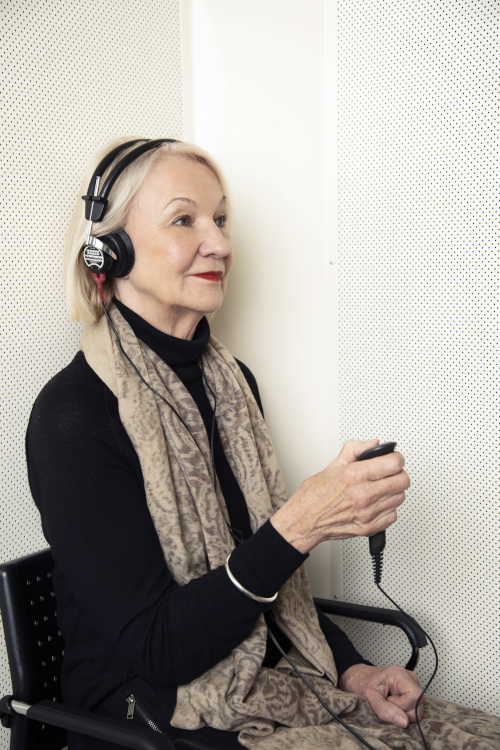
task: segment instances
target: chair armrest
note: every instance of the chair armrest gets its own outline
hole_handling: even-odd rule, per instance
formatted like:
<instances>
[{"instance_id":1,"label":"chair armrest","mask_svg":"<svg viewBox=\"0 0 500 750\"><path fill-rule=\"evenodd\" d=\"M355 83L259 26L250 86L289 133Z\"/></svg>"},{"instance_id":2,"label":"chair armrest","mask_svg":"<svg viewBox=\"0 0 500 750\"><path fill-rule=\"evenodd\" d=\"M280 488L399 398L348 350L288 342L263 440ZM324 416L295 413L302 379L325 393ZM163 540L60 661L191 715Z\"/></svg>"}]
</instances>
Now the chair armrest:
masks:
<instances>
[{"instance_id":1,"label":"chair armrest","mask_svg":"<svg viewBox=\"0 0 500 750\"><path fill-rule=\"evenodd\" d=\"M31 706L20 703L6 696L2 700L2 708L8 713L23 713L27 718L54 726L118 744L123 748L131 748L135 750L174 750L173 746L165 736L149 729L144 729L134 726L128 726L125 721L116 720L94 713L75 708L71 708L52 701L44 700Z\"/></svg>"},{"instance_id":2,"label":"chair armrest","mask_svg":"<svg viewBox=\"0 0 500 750\"><path fill-rule=\"evenodd\" d=\"M404 668L413 671L418 663L420 649L428 644L425 634L416 621L408 615L404 614L398 610L394 610L342 602L337 600L314 598L316 604L324 613L392 625L401 628L406 635L412 647L412 655Z\"/></svg>"},{"instance_id":3,"label":"chair armrest","mask_svg":"<svg viewBox=\"0 0 500 750\"><path fill-rule=\"evenodd\" d=\"M316 598L314 600L318 607L324 612L330 614L386 624L398 627L403 630L413 648L421 648L427 646L427 640L423 631L415 620L408 615L404 614L398 610L387 609L332 600Z\"/></svg>"}]
</instances>

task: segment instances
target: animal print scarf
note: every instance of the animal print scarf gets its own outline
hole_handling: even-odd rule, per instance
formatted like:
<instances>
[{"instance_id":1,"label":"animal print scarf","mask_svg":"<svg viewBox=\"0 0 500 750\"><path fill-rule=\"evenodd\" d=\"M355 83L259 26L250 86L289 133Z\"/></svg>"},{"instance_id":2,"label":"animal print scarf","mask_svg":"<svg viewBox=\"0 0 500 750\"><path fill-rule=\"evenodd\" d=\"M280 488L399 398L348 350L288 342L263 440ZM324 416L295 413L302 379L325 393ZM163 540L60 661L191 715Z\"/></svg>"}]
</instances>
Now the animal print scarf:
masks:
<instances>
[{"instance_id":1,"label":"animal print scarf","mask_svg":"<svg viewBox=\"0 0 500 750\"><path fill-rule=\"evenodd\" d=\"M220 488L215 489L208 438L197 407L184 385L159 356L137 338L115 306L109 312L124 348L147 382L173 405L189 429L189 434L173 411L144 385L122 354L104 316L95 326L85 327L81 345L88 363L117 397L120 417L140 460L147 501L169 571L180 586L224 564L235 545L227 526L229 519ZM171 723L182 729L195 729L208 725L217 729L238 731L239 742L247 748L269 750L359 747L359 743L337 724L283 658L274 669L262 667L268 635L263 615L259 616L250 635L224 659L187 685L178 686L176 707ZM206 379L217 400L216 420L225 455L245 497L254 533L288 498L269 434L257 404L241 370L227 349L212 336L202 354ZM272 617L294 646L289 654L329 707L357 729L377 748L422 748L413 728L405 732L378 721L364 699L337 689L337 674L333 657L320 627L303 566L285 583L272 607ZM500 748L500 730L497 726L496 744L476 744L477 750ZM441 750L462 747L454 742L430 745ZM213 406L210 390L206 393ZM455 722L449 730L457 731Z\"/></svg>"}]
</instances>

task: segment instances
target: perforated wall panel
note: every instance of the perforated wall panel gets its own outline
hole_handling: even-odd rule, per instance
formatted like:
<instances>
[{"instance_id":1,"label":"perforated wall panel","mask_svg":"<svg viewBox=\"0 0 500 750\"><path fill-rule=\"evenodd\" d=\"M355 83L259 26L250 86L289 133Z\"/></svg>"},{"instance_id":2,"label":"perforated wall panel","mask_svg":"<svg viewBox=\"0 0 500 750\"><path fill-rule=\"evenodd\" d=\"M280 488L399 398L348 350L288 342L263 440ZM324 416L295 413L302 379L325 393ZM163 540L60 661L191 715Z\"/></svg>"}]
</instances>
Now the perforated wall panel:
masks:
<instances>
[{"instance_id":1,"label":"perforated wall panel","mask_svg":"<svg viewBox=\"0 0 500 750\"><path fill-rule=\"evenodd\" d=\"M413 482L397 524L388 531L382 586L430 632L440 655L440 669L429 693L500 715L498 671L500 656L499 348L498 327L499 276L498 121L500 4L495 0L372 0L339 0L340 251L341 255L340 314L341 429L343 437L397 439ZM374 586L366 538L343 543L343 587L346 600L389 606ZM407 640L391 628L347 624L351 636L366 657L382 665L406 659L409 654ZM417 672L423 681L430 675L434 661L429 647Z\"/></svg>"},{"instance_id":2,"label":"perforated wall panel","mask_svg":"<svg viewBox=\"0 0 500 750\"><path fill-rule=\"evenodd\" d=\"M98 146L116 134L183 137L182 89L179 10L179 0L120 0L98 3L88 0L7 0L0 2L2 33L2 90L1 225L2 251L0 286L2 333L0 340L1 384L1 455L0 556L3 561L46 547L27 483L24 454L24 436L32 402L46 381L73 358L78 346L80 327L67 319L60 267L63 237L87 161ZM10 687L3 633L0 629L0 691L7 692ZM7 748L9 733L1 728L0 748Z\"/></svg>"}]
</instances>

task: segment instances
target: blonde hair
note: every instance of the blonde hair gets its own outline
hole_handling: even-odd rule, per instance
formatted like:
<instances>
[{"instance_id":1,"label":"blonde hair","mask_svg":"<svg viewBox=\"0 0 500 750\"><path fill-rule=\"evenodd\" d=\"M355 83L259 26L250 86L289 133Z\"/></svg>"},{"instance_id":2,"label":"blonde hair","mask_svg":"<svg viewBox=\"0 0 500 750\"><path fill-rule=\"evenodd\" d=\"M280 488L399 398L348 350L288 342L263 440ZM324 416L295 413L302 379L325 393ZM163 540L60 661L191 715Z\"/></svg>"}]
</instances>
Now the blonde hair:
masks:
<instances>
[{"instance_id":1,"label":"blonde hair","mask_svg":"<svg viewBox=\"0 0 500 750\"><path fill-rule=\"evenodd\" d=\"M89 183L98 164L112 149L126 142L139 139L131 137L118 137L111 140L94 155L84 175L80 191L69 225L65 240L63 255L63 273L67 294L67 305L70 318L88 325L97 322L104 313L90 269L84 263L82 250L85 240L88 223L85 217L84 205L80 196L86 194ZM163 143L157 148L147 152L130 164L119 177L110 192L109 201L104 220L93 227L93 232L100 236L123 229L132 200L146 178L159 162L170 154L184 157L205 165L214 173L227 200L228 224L230 220L230 200L226 181L220 169L211 156L196 145L182 142ZM113 293L113 279L106 280L103 288L106 308L110 305ZM111 170L134 146L122 151L106 171L101 181L101 186Z\"/></svg>"}]
</instances>

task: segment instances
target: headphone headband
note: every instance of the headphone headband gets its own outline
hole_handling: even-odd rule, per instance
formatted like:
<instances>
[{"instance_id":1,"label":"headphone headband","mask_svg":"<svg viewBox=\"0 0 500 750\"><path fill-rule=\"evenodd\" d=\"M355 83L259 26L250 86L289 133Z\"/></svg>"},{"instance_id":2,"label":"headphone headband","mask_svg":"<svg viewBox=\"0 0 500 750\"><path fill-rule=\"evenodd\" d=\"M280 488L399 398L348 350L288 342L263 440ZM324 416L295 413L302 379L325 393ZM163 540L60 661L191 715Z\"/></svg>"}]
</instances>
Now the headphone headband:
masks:
<instances>
[{"instance_id":1,"label":"headphone headband","mask_svg":"<svg viewBox=\"0 0 500 750\"><path fill-rule=\"evenodd\" d=\"M96 223L103 220L108 204L108 196L115 182L125 169L134 161L145 153L158 147L164 143L170 143L179 142L174 139L167 139L147 140L140 146L132 150L123 159L119 161L108 176L100 192L96 194L100 180L106 170L118 155L127 148L141 142L142 139L127 142L115 148L101 160L94 173L89 184L87 195L81 197L85 202L85 216L87 220Z\"/></svg>"},{"instance_id":2,"label":"headphone headband","mask_svg":"<svg viewBox=\"0 0 500 750\"><path fill-rule=\"evenodd\" d=\"M128 275L134 266L135 253L131 239L123 229L96 238L92 233L92 223L102 222L108 206L108 196L117 179L130 164L145 153L167 143L178 142L173 139L159 139L155 140L141 139L126 142L116 147L101 160L93 174L88 189L88 194L81 197L85 202L85 216L88 222L86 241L83 247L83 261L92 272L97 284L101 301L104 301L102 285L107 278L120 278ZM101 178L119 154L137 143L142 143L132 150L114 166L100 190Z\"/></svg>"}]
</instances>

